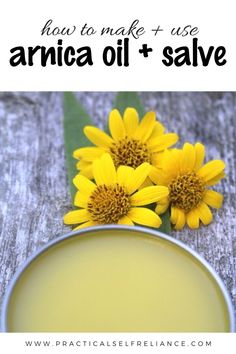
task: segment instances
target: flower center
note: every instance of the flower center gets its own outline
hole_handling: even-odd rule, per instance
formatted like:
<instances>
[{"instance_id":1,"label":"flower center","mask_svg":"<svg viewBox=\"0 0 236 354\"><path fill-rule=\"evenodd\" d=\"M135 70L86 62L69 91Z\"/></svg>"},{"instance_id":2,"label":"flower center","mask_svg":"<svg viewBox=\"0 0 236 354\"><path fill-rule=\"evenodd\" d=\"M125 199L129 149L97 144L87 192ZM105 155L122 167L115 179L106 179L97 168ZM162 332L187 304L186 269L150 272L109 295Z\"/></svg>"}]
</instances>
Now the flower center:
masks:
<instances>
[{"instance_id":1,"label":"flower center","mask_svg":"<svg viewBox=\"0 0 236 354\"><path fill-rule=\"evenodd\" d=\"M190 172L183 175L181 175L176 178L169 183L169 188L170 192L169 197L172 205L184 210L186 212L188 212L194 208L200 203L203 198L205 191L205 187L203 182L201 178L197 176L194 172Z\"/></svg>"},{"instance_id":2,"label":"flower center","mask_svg":"<svg viewBox=\"0 0 236 354\"><path fill-rule=\"evenodd\" d=\"M114 185L101 185L96 188L93 192L90 198L88 205L88 210L91 215L92 220L97 222L101 224L108 224L117 223L120 218L127 214L130 208L130 201L129 196L122 186L116 184Z\"/></svg>"},{"instance_id":3,"label":"flower center","mask_svg":"<svg viewBox=\"0 0 236 354\"><path fill-rule=\"evenodd\" d=\"M144 162L150 162L150 154L149 152L146 144L139 141L131 138L126 137L112 144L110 148L110 152L112 156L114 163L117 169L120 165L124 165L129 166L135 168L137 167Z\"/></svg>"}]
</instances>

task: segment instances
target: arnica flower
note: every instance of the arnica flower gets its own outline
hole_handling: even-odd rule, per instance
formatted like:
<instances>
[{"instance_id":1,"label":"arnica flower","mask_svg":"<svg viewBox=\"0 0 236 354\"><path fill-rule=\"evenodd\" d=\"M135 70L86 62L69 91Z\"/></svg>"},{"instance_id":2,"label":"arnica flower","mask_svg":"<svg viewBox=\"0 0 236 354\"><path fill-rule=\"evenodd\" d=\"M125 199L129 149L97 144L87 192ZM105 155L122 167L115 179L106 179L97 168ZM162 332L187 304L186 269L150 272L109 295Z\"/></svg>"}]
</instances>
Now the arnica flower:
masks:
<instances>
[{"instance_id":1,"label":"arnica flower","mask_svg":"<svg viewBox=\"0 0 236 354\"><path fill-rule=\"evenodd\" d=\"M137 190L146 178L150 170L151 166L147 163L143 163L136 169L126 166L121 166L116 170L112 159L110 155L106 153L100 158L93 162L93 172L95 183L83 176L79 174L75 177L73 181L78 190L76 194L74 203L79 209L67 213L64 217L65 224L81 224L74 229L102 224L125 224L130 225L139 224L158 228L161 224L161 219L155 212L142 206L156 202L168 196L168 188L164 186L151 186L143 188L138 191Z\"/></svg>"},{"instance_id":2,"label":"arnica flower","mask_svg":"<svg viewBox=\"0 0 236 354\"><path fill-rule=\"evenodd\" d=\"M116 168L122 165L128 166L136 168L146 161L152 165L158 165L159 161L159 156L165 149L170 147L178 141L178 135L174 133L165 134L163 125L156 120L155 112L147 112L139 123L138 112L133 108L127 108L124 113L123 119L117 109L112 110L109 116L109 128L111 136L98 128L93 126L85 126L84 132L88 139L96 146L80 148L74 151L73 157L80 160L77 164L77 168L81 174L92 180L92 162L106 152L110 153L114 162Z\"/></svg>"},{"instance_id":3,"label":"arnica flower","mask_svg":"<svg viewBox=\"0 0 236 354\"><path fill-rule=\"evenodd\" d=\"M205 154L205 149L203 145L199 143L192 145L186 142L182 149L174 149L166 151L162 160L162 170L157 171L155 175L151 174L154 183L169 187L169 196L163 199L156 208L156 212L160 214L164 213L170 205L171 211L171 221L177 230L182 229L186 224L193 229L198 228L201 221L204 225L208 225L212 220L212 213L209 207L216 208L220 208L223 201L223 196L219 193L207 188L218 183L225 175L224 171L225 165L223 161L219 160L213 160L203 165Z\"/></svg>"}]
</instances>

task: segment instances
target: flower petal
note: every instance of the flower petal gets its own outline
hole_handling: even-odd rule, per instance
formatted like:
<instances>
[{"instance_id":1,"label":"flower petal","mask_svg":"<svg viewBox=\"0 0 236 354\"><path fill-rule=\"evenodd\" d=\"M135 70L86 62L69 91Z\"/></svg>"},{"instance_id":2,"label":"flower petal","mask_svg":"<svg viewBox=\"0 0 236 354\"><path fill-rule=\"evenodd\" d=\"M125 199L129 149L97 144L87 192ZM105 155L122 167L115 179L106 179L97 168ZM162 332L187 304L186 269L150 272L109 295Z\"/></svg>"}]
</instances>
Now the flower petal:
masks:
<instances>
[{"instance_id":1,"label":"flower petal","mask_svg":"<svg viewBox=\"0 0 236 354\"><path fill-rule=\"evenodd\" d=\"M73 231L84 228L99 225L95 222L93 221L90 221L86 222L74 228Z\"/></svg>"},{"instance_id":2,"label":"flower petal","mask_svg":"<svg viewBox=\"0 0 236 354\"><path fill-rule=\"evenodd\" d=\"M186 220L188 225L191 229L195 229L199 228L199 215L197 211L195 210L197 209L194 209L189 212L188 212L186 216Z\"/></svg>"},{"instance_id":3,"label":"flower petal","mask_svg":"<svg viewBox=\"0 0 236 354\"><path fill-rule=\"evenodd\" d=\"M203 202L196 208L196 209L198 213L200 219L204 225L206 225L210 224L213 218L212 214L208 206Z\"/></svg>"},{"instance_id":4,"label":"flower petal","mask_svg":"<svg viewBox=\"0 0 236 354\"><path fill-rule=\"evenodd\" d=\"M197 171L199 170L203 163L205 156L205 149L204 145L200 143L196 143L195 146L195 161L194 170Z\"/></svg>"},{"instance_id":5,"label":"flower petal","mask_svg":"<svg viewBox=\"0 0 236 354\"><path fill-rule=\"evenodd\" d=\"M79 160L76 164L76 168L79 170L85 169L86 168L90 166L91 166L91 161L89 161Z\"/></svg>"},{"instance_id":6,"label":"flower petal","mask_svg":"<svg viewBox=\"0 0 236 354\"><path fill-rule=\"evenodd\" d=\"M175 224L177 222L178 214L178 209L176 207L172 206L171 207L171 213L170 220L172 224Z\"/></svg>"},{"instance_id":7,"label":"flower petal","mask_svg":"<svg viewBox=\"0 0 236 354\"><path fill-rule=\"evenodd\" d=\"M159 216L153 211L147 208L143 208L135 207L136 208L131 208L129 212L128 213L128 217L134 222L138 224L154 227L159 227L162 223L162 222Z\"/></svg>"},{"instance_id":8,"label":"flower petal","mask_svg":"<svg viewBox=\"0 0 236 354\"><path fill-rule=\"evenodd\" d=\"M89 179L93 179L93 177L92 164L89 165L89 166L80 170L80 175L81 175Z\"/></svg>"},{"instance_id":9,"label":"flower petal","mask_svg":"<svg viewBox=\"0 0 236 354\"><path fill-rule=\"evenodd\" d=\"M181 172L192 171L194 167L195 163L195 150L193 145L189 143L185 143L183 147L183 158L181 162Z\"/></svg>"},{"instance_id":10,"label":"flower petal","mask_svg":"<svg viewBox=\"0 0 236 354\"><path fill-rule=\"evenodd\" d=\"M134 170L132 179L129 179L129 181L127 181L127 186L129 193L130 194L131 194L137 190L145 180L149 173L151 169L151 168L150 164L146 163L143 163Z\"/></svg>"},{"instance_id":11,"label":"flower petal","mask_svg":"<svg viewBox=\"0 0 236 354\"><path fill-rule=\"evenodd\" d=\"M206 184L208 186L212 186L216 184L227 175L223 172L219 174L213 178L207 181Z\"/></svg>"},{"instance_id":12,"label":"flower petal","mask_svg":"<svg viewBox=\"0 0 236 354\"><path fill-rule=\"evenodd\" d=\"M85 208L87 208L88 200L88 196L85 195L79 191L77 191L75 195L74 201L74 205L78 207Z\"/></svg>"},{"instance_id":13,"label":"flower petal","mask_svg":"<svg viewBox=\"0 0 236 354\"><path fill-rule=\"evenodd\" d=\"M220 208L222 206L223 200L223 195L215 191L211 190L207 190L204 197L203 201L210 206L214 208Z\"/></svg>"},{"instance_id":14,"label":"flower petal","mask_svg":"<svg viewBox=\"0 0 236 354\"><path fill-rule=\"evenodd\" d=\"M165 203L158 203L155 209L155 212L159 215L163 215L161 214L165 213L169 206L169 202L168 201Z\"/></svg>"},{"instance_id":15,"label":"flower petal","mask_svg":"<svg viewBox=\"0 0 236 354\"><path fill-rule=\"evenodd\" d=\"M138 112L133 108L127 108L124 113L124 124L126 131L126 135L130 137L133 137L135 133L138 126L139 120Z\"/></svg>"},{"instance_id":16,"label":"flower petal","mask_svg":"<svg viewBox=\"0 0 236 354\"><path fill-rule=\"evenodd\" d=\"M134 225L134 224L131 219L127 216L123 216L118 222L118 224L125 225Z\"/></svg>"},{"instance_id":17,"label":"flower petal","mask_svg":"<svg viewBox=\"0 0 236 354\"><path fill-rule=\"evenodd\" d=\"M155 211L158 215L160 215L164 213L165 213L169 206L169 198L167 197L162 198L160 201L159 200L156 206Z\"/></svg>"},{"instance_id":18,"label":"flower petal","mask_svg":"<svg viewBox=\"0 0 236 354\"><path fill-rule=\"evenodd\" d=\"M85 209L81 209L77 210L71 211L64 215L64 223L67 224L77 224L88 221L90 219L90 215L88 211Z\"/></svg>"},{"instance_id":19,"label":"flower petal","mask_svg":"<svg viewBox=\"0 0 236 354\"><path fill-rule=\"evenodd\" d=\"M172 149L168 150L168 149L164 151L162 159L161 167L164 173L165 180L165 184L163 185L169 184L173 178L175 178L180 174L180 170L181 170L180 164L183 158L183 151L179 149Z\"/></svg>"},{"instance_id":20,"label":"flower petal","mask_svg":"<svg viewBox=\"0 0 236 354\"><path fill-rule=\"evenodd\" d=\"M153 183L158 185L159 184L159 180L160 176L162 173L163 172L159 169L153 166L152 166L150 171L149 173L149 177Z\"/></svg>"},{"instance_id":21,"label":"flower petal","mask_svg":"<svg viewBox=\"0 0 236 354\"><path fill-rule=\"evenodd\" d=\"M170 147L175 144L178 140L179 138L177 134L173 133L169 133L160 136L156 138L151 139L148 141L148 145L153 153L162 151Z\"/></svg>"},{"instance_id":22,"label":"flower petal","mask_svg":"<svg viewBox=\"0 0 236 354\"><path fill-rule=\"evenodd\" d=\"M122 165L118 167L117 172L117 183L122 186L127 186L129 181L132 180L133 180L134 170L132 167Z\"/></svg>"},{"instance_id":23,"label":"flower petal","mask_svg":"<svg viewBox=\"0 0 236 354\"><path fill-rule=\"evenodd\" d=\"M164 156L164 151L160 151L162 152L152 153L151 156L151 164L158 168L161 168L162 166L162 164Z\"/></svg>"},{"instance_id":24,"label":"flower petal","mask_svg":"<svg viewBox=\"0 0 236 354\"><path fill-rule=\"evenodd\" d=\"M155 138L159 137L159 136L164 134L165 129L163 125L158 121L156 121L153 129L152 134L151 134L149 139Z\"/></svg>"},{"instance_id":25,"label":"flower petal","mask_svg":"<svg viewBox=\"0 0 236 354\"><path fill-rule=\"evenodd\" d=\"M106 151L104 148L94 147L83 147L85 148L80 148L75 150L73 153L73 157L77 159L82 159L85 161L92 161L95 159L100 157Z\"/></svg>"},{"instance_id":26,"label":"flower petal","mask_svg":"<svg viewBox=\"0 0 236 354\"><path fill-rule=\"evenodd\" d=\"M155 125L156 119L156 117L155 112L149 112L145 114L145 115L138 126L134 136L135 139L140 140L144 142L149 138L153 131Z\"/></svg>"},{"instance_id":27,"label":"flower petal","mask_svg":"<svg viewBox=\"0 0 236 354\"><path fill-rule=\"evenodd\" d=\"M96 185L91 181L87 178L80 174L78 174L74 177L73 182L74 184L78 190L86 195L91 195L95 189L96 187Z\"/></svg>"},{"instance_id":28,"label":"flower petal","mask_svg":"<svg viewBox=\"0 0 236 354\"><path fill-rule=\"evenodd\" d=\"M223 172L225 168L225 163L221 160L212 160L201 167L197 173L198 175L199 176L206 182L214 178Z\"/></svg>"},{"instance_id":29,"label":"flower petal","mask_svg":"<svg viewBox=\"0 0 236 354\"><path fill-rule=\"evenodd\" d=\"M126 133L124 123L120 114L118 110L117 109L113 109L115 110L112 110L109 116L109 129L113 138L117 141L118 140L123 139L126 135Z\"/></svg>"},{"instance_id":30,"label":"flower petal","mask_svg":"<svg viewBox=\"0 0 236 354\"><path fill-rule=\"evenodd\" d=\"M141 206L153 203L158 201L168 196L169 192L168 188L163 186L150 186L142 189L131 196L130 201L132 206Z\"/></svg>"},{"instance_id":31,"label":"flower petal","mask_svg":"<svg viewBox=\"0 0 236 354\"><path fill-rule=\"evenodd\" d=\"M147 177L144 182L140 185L139 189L141 189L149 186L153 186L153 184L150 178L148 177Z\"/></svg>"},{"instance_id":32,"label":"flower petal","mask_svg":"<svg viewBox=\"0 0 236 354\"><path fill-rule=\"evenodd\" d=\"M103 184L107 185L111 185L116 183L116 170L113 161L111 157L108 153L104 154L103 154L101 158L94 161L93 164L93 174L97 185L101 185Z\"/></svg>"},{"instance_id":33,"label":"flower petal","mask_svg":"<svg viewBox=\"0 0 236 354\"><path fill-rule=\"evenodd\" d=\"M181 230L185 225L186 221L186 217L184 211L180 209L176 208L176 212L175 210L176 216L175 227L176 230Z\"/></svg>"},{"instance_id":34,"label":"flower petal","mask_svg":"<svg viewBox=\"0 0 236 354\"><path fill-rule=\"evenodd\" d=\"M99 147L103 147L107 148L113 143L113 139L107 134L98 128L93 126L86 126L84 129L84 133L89 140L97 146Z\"/></svg>"}]
</instances>

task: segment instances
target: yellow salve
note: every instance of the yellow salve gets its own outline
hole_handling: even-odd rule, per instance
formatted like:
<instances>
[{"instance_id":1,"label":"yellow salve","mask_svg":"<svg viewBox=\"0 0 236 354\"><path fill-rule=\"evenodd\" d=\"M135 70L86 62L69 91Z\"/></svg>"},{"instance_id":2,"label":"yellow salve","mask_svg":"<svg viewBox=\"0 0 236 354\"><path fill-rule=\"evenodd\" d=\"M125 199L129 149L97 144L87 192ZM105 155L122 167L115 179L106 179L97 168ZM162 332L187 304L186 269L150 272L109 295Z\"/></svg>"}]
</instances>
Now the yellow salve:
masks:
<instances>
[{"instance_id":1,"label":"yellow salve","mask_svg":"<svg viewBox=\"0 0 236 354\"><path fill-rule=\"evenodd\" d=\"M135 332L223 332L229 331L229 320L225 301L218 285L206 268L193 256L183 249L167 240L159 238L136 231L118 230L103 230L71 237L51 247L35 259L23 273L17 282L9 302L8 321L8 330L12 332Z\"/></svg>"}]
</instances>

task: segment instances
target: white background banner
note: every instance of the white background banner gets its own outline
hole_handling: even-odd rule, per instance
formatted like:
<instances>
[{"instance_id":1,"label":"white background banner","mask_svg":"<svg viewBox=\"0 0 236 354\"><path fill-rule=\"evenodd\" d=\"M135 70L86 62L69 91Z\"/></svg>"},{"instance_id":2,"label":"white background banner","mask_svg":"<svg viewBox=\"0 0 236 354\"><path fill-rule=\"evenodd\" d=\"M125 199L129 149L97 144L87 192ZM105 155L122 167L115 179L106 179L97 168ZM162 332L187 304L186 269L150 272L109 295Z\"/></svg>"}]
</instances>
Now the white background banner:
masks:
<instances>
[{"instance_id":1,"label":"white background banner","mask_svg":"<svg viewBox=\"0 0 236 354\"><path fill-rule=\"evenodd\" d=\"M134 1L120 0L113 3L109 0L91 1L54 1L42 0L38 1L23 0L7 2L1 5L0 22L1 49L0 64L1 75L0 90L72 90L106 91L133 90L137 91L190 90L219 90L223 91L236 89L235 74L236 53L235 28L235 0L217 1L199 0L195 2L187 0L175 1Z\"/></svg>"},{"instance_id":2,"label":"white background banner","mask_svg":"<svg viewBox=\"0 0 236 354\"><path fill-rule=\"evenodd\" d=\"M191 353L202 354L220 354L224 353L231 354L235 353L236 338L235 334L226 334L220 333L216 334L208 333L210 334L202 333L197 334L185 333L172 334L164 333L129 334L115 333L111 334L107 333L100 334L92 333L90 334L84 333L62 333L43 334L35 333L22 334L0 334L0 349L1 353L8 354L16 353L20 354L43 353L71 353L92 354L109 353L125 354L127 353L132 354L137 353L152 354L156 353L169 354L187 354Z\"/></svg>"}]
</instances>

